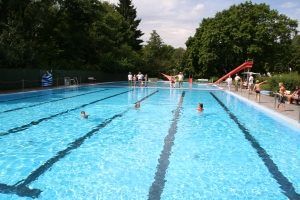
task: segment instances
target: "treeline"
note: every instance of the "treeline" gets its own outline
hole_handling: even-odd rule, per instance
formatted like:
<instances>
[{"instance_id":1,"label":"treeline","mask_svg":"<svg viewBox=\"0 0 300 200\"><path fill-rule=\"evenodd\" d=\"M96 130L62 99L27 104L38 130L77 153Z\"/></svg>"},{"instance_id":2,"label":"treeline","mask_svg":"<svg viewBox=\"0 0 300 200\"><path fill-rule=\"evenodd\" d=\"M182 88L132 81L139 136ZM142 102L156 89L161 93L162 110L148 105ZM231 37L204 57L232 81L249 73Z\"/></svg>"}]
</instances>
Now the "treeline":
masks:
<instances>
[{"instance_id":1,"label":"treeline","mask_svg":"<svg viewBox=\"0 0 300 200\"><path fill-rule=\"evenodd\" d=\"M267 4L255 4L247 2L232 6L228 9L218 13L212 18L203 19L194 36L189 38L186 43L187 49L173 47L164 43L158 33L154 30L151 34L150 39L145 42L141 40L142 32L138 27L141 21L137 16L136 10L131 0L119 0L118 4L114 5L98 0L0 0L0 68L69 69L98 70L106 72L124 72L131 71L135 73L139 71L157 76L161 72L172 74L184 71L186 76L192 74L196 77L209 77L222 75L249 59L255 60L253 70L257 72L287 72L289 69L300 72L300 37L297 33L297 22L273 10Z\"/></svg>"},{"instance_id":2,"label":"treeline","mask_svg":"<svg viewBox=\"0 0 300 200\"><path fill-rule=\"evenodd\" d=\"M254 65L252 70L263 73L270 72L287 72L290 70L300 72L300 37L297 33L297 21L291 19L284 15L278 13L278 11L270 9L269 5L263 4L254 4L250 1L232 6L228 9L218 13L212 18L203 19L196 31L195 35L186 42L187 48L186 53L184 56L184 66L196 76L203 77L220 76L233 69L248 59L254 59Z\"/></svg>"},{"instance_id":3,"label":"treeline","mask_svg":"<svg viewBox=\"0 0 300 200\"><path fill-rule=\"evenodd\" d=\"M0 68L26 68L49 69L75 69L98 70L108 72L143 71L153 75L162 70L170 70L170 68L176 68L175 64L180 62L177 53L183 55L184 50L178 50L170 46L164 44L157 33L154 30L150 39L143 47L141 37L143 34L138 28L140 21L137 17L136 10L132 4L131 0L120 0L118 5L112 5L106 2L95 0L0 0ZM158 36L160 43L154 41Z\"/></svg>"}]
</instances>

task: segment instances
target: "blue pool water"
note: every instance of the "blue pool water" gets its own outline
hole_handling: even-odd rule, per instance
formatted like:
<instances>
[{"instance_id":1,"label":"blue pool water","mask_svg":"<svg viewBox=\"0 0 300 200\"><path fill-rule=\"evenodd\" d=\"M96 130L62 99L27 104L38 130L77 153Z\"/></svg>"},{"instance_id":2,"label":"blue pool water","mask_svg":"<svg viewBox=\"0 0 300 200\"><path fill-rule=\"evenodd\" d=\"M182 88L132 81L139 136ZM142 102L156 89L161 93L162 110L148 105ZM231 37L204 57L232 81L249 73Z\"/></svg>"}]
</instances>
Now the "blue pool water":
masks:
<instances>
[{"instance_id":1,"label":"blue pool water","mask_svg":"<svg viewBox=\"0 0 300 200\"><path fill-rule=\"evenodd\" d=\"M183 199L262 199L270 200L300 199L300 130L271 116L233 96L211 86L194 84L192 89L185 85L186 89L167 89L168 85L163 82L148 88L128 88L126 83L120 83L7 95L0 95L0 199L31 199L35 198L43 200L62 199L131 199L160 199L164 200ZM204 103L204 112L200 113L196 110L198 102ZM82 119L79 114L83 109L91 116L87 119ZM141 100L141 109L135 109L133 104Z\"/></svg>"}]
</instances>

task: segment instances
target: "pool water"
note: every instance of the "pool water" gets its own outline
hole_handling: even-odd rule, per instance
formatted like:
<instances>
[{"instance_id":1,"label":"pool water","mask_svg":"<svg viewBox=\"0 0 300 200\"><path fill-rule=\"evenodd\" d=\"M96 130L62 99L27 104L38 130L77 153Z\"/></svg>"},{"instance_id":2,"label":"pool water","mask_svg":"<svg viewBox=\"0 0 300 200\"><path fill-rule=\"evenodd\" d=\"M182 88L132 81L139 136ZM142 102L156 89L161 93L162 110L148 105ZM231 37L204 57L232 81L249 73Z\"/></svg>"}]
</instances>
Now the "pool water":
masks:
<instances>
[{"instance_id":1,"label":"pool water","mask_svg":"<svg viewBox=\"0 0 300 200\"><path fill-rule=\"evenodd\" d=\"M182 199L262 199L270 200L300 199L300 130L260 110L253 105L248 104L226 92L218 90L211 86L194 84L192 89L188 87L181 89L169 89L163 82L159 87L139 88L126 87L127 83L114 83L116 84L99 85L33 92L0 96L0 199L77 199L138 199L161 199L165 200ZM196 110L198 102L204 103L204 111L200 113ZM86 111L89 115L89 119L81 119L80 111ZM135 110L134 104L140 100L142 106Z\"/></svg>"}]
</instances>

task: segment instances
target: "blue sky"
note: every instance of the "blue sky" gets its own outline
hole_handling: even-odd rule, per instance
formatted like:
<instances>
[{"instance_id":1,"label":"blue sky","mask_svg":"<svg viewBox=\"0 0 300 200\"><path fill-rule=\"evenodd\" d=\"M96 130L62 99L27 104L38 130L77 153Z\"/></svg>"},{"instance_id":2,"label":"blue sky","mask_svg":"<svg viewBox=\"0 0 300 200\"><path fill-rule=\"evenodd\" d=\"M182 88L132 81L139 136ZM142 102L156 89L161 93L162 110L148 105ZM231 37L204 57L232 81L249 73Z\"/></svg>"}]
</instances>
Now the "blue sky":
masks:
<instances>
[{"instance_id":1,"label":"blue sky","mask_svg":"<svg viewBox=\"0 0 300 200\"><path fill-rule=\"evenodd\" d=\"M234 4L238 4L246 0L132 0L133 3L137 10L138 16L142 21L139 27L145 34L142 38L145 41L147 41L152 30L156 30L166 44L176 47L185 47L185 43L189 36L193 36L202 19L206 17L213 17L218 12L228 8ZM275 9L293 19L297 19L300 25L300 0L252 0L253 3L265 3L270 5L271 9ZM120 0L106 0L112 3L116 3Z\"/></svg>"}]
</instances>

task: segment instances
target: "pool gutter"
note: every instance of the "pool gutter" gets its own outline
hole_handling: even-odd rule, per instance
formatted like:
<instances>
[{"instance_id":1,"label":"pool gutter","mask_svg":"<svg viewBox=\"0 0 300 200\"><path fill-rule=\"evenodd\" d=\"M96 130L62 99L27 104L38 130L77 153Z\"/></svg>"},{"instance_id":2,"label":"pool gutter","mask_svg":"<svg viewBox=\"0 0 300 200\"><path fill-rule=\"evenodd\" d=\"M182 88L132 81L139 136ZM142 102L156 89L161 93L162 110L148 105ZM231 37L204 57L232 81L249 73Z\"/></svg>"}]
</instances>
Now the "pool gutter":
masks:
<instances>
[{"instance_id":1,"label":"pool gutter","mask_svg":"<svg viewBox=\"0 0 300 200\"><path fill-rule=\"evenodd\" d=\"M40 89L36 89L25 91L19 90L13 91L15 92L0 93L0 96L4 96L18 94L30 93L46 91L57 90L66 89L82 87L89 86L94 86L106 84L116 83L121 82L126 82L124 81L116 81L114 82L106 82L96 83L92 83L77 85L65 86L61 86L53 88L41 87Z\"/></svg>"}]
</instances>

